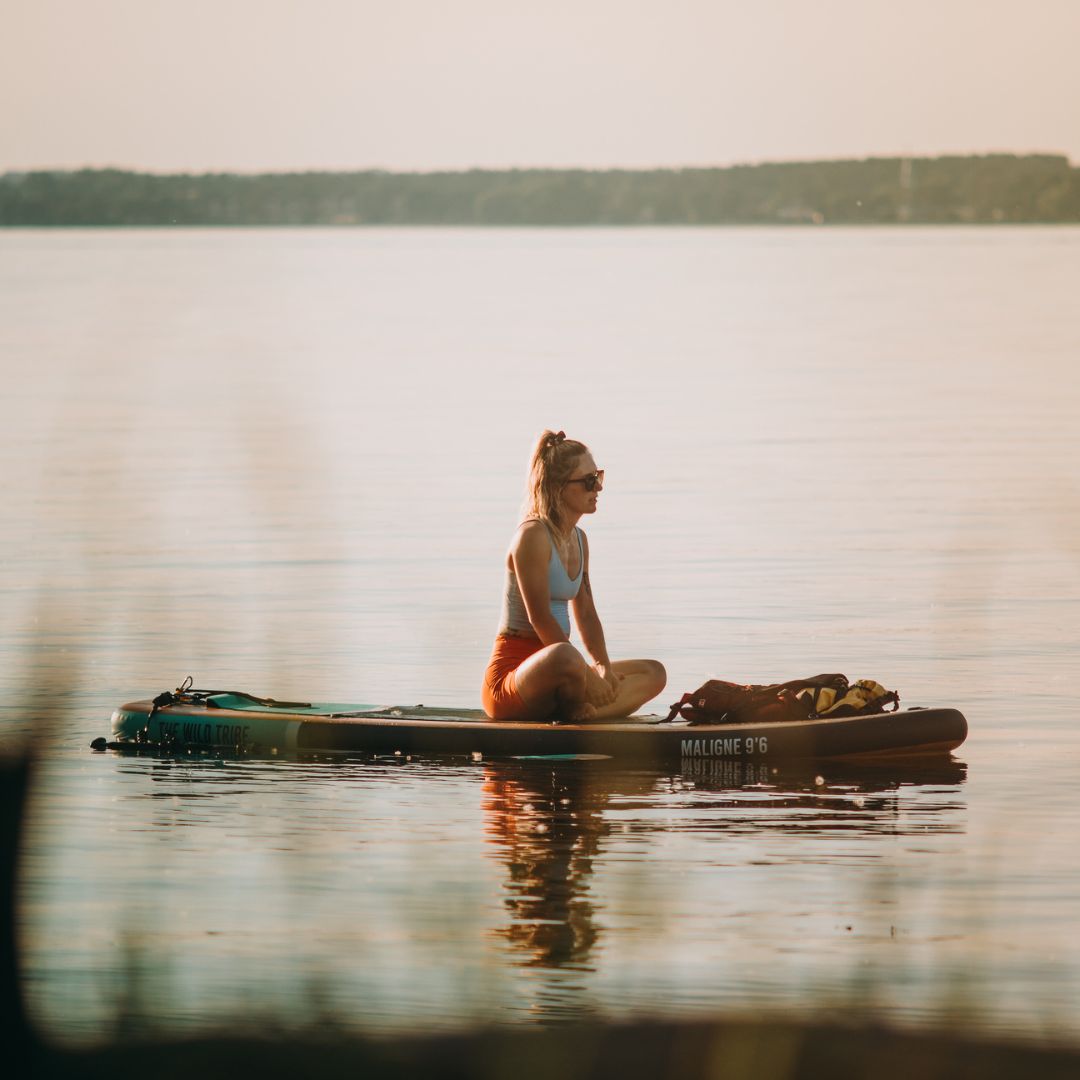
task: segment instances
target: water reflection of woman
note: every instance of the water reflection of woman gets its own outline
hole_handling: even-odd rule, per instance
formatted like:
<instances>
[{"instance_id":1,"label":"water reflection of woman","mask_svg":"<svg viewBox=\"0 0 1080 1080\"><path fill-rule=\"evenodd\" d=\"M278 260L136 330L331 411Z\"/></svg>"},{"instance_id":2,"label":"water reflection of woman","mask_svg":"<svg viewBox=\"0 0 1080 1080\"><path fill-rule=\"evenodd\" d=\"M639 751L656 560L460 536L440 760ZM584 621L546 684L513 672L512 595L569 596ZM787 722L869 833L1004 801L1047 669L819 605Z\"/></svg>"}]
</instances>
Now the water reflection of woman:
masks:
<instances>
[{"instance_id":1,"label":"water reflection of woman","mask_svg":"<svg viewBox=\"0 0 1080 1080\"><path fill-rule=\"evenodd\" d=\"M587 446L558 432L545 431L531 456L524 519L515 534L506 559L506 576L500 627L484 679L482 699L486 715L497 720L557 718L575 722L626 717L661 692L667 680L663 665L653 659L610 661L589 578L589 547L586 535L576 524L584 515L595 513L604 479ZM570 642L569 606L591 663Z\"/></svg>"},{"instance_id":2,"label":"water reflection of woman","mask_svg":"<svg viewBox=\"0 0 1080 1080\"><path fill-rule=\"evenodd\" d=\"M602 790L592 798L586 776L567 771L538 768L529 770L489 765L484 785L485 830L498 847L508 870L505 902L511 921L500 932L522 956L526 966L560 967L585 963L597 936L589 894L592 866L604 829L602 813L608 794Z\"/></svg>"},{"instance_id":3,"label":"water reflection of woman","mask_svg":"<svg viewBox=\"0 0 1080 1080\"><path fill-rule=\"evenodd\" d=\"M829 764L827 779L816 772L821 763L806 763L778 769L730 762L712 775L630 771L588 762L535 762L484 763L483 804L485 833L505 868L504 901L509 919L496 933L510 944L524 967L586 970L602 928L593 896L593 876L599 859L610 842L611 824L606 815L613 797L661 798L661 806L679 806L682 826L714 833L823 835L833 833L866 837L925 836L928 831L948 833L965 831L958 786L964 782L967 768L959 763L883 763L879 765ZM673 828L671 816L646 816L633 836L636 845L649 833L665 837ZM833 858L833 849L817 849L809 858ZM915 787L910 800L900 803L901 789ZM647 878L638 887L649 890Z\"/></svg>"}]
</instances>

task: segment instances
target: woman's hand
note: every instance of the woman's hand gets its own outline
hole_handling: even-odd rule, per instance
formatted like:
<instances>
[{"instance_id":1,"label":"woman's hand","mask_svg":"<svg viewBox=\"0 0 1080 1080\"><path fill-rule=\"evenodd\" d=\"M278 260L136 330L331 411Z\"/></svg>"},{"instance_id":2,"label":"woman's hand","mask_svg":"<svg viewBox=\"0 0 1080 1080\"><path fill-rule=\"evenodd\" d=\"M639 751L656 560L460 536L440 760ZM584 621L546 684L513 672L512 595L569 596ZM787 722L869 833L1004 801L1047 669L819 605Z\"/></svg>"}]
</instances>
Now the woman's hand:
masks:
<instances>
[{"instance_id":1,"label":"woman's hand","mask_svg":"<svg viewBox=\"0 0 1080 1080\"><path fill-rule=\"evenodd\" d=\"M609 694L601 704L609 704L615 700L622 680L624 676L620 675L609 665L598 662L591 666L589 675L596 675L597 693ZM602 682L607 691L601 691L599 685ZM593 703L600 704L598 701Z\"/></svg>"},{"instance_id":2,"label":"woman's hand","mask_svg":"<svg viewBox=\"0 0 1080 1080\"><path fill-rule=\"evenodd\" d=\"M597 664L588 668L586 675L586 701L593 706L600 707L611 704L615 700L618 678L616 675L614 684L609 677L615 675L602 665Z\"/></svg>"},{"instance_id":3,"label":"woman's hand","mask_svg":"<svg viewBox=\"0 0 1080 1080\"><path fill-rule=\"evenodd\" d=\"M624 677L614 671L612 666L597 662L594 666L597 672L613 689L617 693L620 683Z\"/></svg>"}]
</instances>

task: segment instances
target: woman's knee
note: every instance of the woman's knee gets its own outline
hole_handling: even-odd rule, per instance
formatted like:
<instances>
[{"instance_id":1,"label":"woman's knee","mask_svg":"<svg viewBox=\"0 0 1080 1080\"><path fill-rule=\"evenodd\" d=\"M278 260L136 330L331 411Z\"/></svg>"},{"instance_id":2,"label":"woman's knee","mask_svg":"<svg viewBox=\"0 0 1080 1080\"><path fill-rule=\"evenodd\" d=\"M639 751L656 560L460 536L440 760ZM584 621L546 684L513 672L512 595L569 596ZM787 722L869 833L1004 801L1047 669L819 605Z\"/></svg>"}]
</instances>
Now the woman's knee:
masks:
<instances>
[{"instance_id":1,"label":"woman's knee","mask_svg":"<svg viewBox=\"0 0 1080 1080\"><path fill-rule=\"evenodd\" d=\"M667 683L667 675L665 667L661 662L654 660L647 660L649 681L654 688L653 696L659 694L665 687Z\"/></svg>"},{"instance_id":2,"label":"woman's knee","mask_svg":"<svg viewBox=\"0 0 1080 1080\"><path fill-rule=\"evenodd\" d=\"M583 675L586 665L584 659L575 647L568 642L562 642L549 647L548 660L552 670L564 675Z\"/></svg>"},{"instance_id":3,"label":"woman's knee","mask_svg":"<svg viewBox=\"0 0 1080 1080\"><path fill-rule=\"evenodd\" d=\"M572 697L583 696L586 679L587 666L584 659L578 650L568 642L552 645L545 665L558 693Z\"/></svg>"}]
</instances>

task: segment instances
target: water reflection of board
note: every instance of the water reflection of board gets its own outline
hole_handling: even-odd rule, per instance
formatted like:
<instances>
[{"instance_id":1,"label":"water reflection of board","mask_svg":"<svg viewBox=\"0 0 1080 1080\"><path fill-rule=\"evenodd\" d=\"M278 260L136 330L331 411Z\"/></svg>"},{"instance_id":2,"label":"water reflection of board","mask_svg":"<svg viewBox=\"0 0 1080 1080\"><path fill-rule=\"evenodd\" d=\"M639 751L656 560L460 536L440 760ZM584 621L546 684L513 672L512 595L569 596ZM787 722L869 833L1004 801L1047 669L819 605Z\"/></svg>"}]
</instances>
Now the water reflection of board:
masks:
<instances>
[{"instance_id":1,"label":"water reflection of board","mask_svg":"<svg viewBox=\"0 0 1080 1080\"><path fill-rule=\"evenodd\" d=\"M665 723L655 716L586 725L490 721L478 710L423 706L374 708L337 704L275 703L234 692L197 691L156 709L150 700L127 704L113 712L111 748L146 746L164 749L234 749L256 754L298 751L423 754L480 754L486 757L592 755L641 761L731 760L761 762L798 758L943 755L961 745L967 734L966 718L956 709L914 709L862 717L828 718L785 723L690 726L684 721Z\"/></svg>"}]
</instances>

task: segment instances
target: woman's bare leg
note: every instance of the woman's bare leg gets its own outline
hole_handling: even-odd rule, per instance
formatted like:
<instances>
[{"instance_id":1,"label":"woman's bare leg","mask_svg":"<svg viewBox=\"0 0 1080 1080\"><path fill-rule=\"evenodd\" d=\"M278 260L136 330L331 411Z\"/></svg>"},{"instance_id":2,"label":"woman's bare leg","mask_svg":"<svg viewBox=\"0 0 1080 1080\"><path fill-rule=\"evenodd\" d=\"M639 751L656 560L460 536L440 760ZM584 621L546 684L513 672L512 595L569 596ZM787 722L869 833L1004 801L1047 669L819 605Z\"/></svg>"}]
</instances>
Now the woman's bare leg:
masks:
<instances>
[{"instance_id":1,"label":"woman's bare leg","mask_svg":"<svg viewBox=\"0 0 1080 1080\"><path fill-rule=\"evenodd\" d=\"M615 701L607 705L596 707L594 719L601 720L621 718L631 715L644 704L661 693L666 685L666 672L661 662L645 659L614 661L612 668L620 678Z\"/></svg>"},{"instance_id":2,"label":"woman's bare leg","mask_svg":"<svg viewBox=\"0 0 1080 1080\"><path fill-rule=\"evenodd\" d=\"M554 714L573 722L582 722L596 718L596 708L586 701L586 682L589 669L584 657L571 644L564 642L544 647L524 661L514 672L514 687L528 708L530 719L547 719Z\"/></svg>"}]
</instances>

